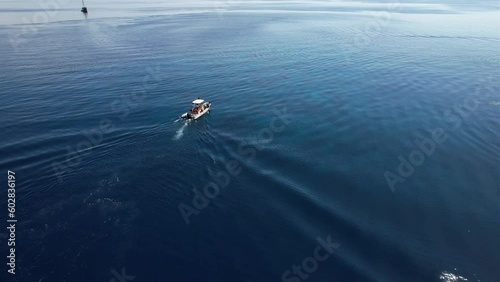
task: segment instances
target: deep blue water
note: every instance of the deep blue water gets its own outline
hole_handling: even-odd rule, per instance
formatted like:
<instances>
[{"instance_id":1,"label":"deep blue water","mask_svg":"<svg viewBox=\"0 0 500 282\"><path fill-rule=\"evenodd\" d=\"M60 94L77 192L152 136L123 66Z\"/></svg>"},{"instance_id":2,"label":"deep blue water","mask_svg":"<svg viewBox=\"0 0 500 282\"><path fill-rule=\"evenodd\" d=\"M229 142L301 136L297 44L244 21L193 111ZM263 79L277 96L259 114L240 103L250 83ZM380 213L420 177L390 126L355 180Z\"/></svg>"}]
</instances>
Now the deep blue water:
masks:
<instances>
[{"instance_id":1,"label":"deep blue water","mask_svg":"<svg viewBox=\"0 0 500 282\"><path fill-rule=\"evenodd\" d=\"M43 10L37 2L23 3L3 1L0 24L0 128L1 208L0 257L7 257L7 169L16 172L16 275L10 275L2 258L1 281L121 281L115 273L126 272L128 281L231 281L254 282L293 281L500 281L500 251L500 24L499 3L494 1L391 4L374 2L265 2L215 1L171 4L159 2L87 3L89 14L86 19L79 11L80 2L62 4L48 16L51 22L21 26L23 16L32 21L36 12ZM177 119L197 96L212 101L213 107L209 114L188 125ZM193 204L194 190L201 191L212 181L220 189L215 197ZM336 248L321 261L312 258L320 244L317 238L334 241ZM185 219L179 208L196 205L203 207ZM303 274L293 274L293 265L301 265Z\"/></svg>"}]
</instances>

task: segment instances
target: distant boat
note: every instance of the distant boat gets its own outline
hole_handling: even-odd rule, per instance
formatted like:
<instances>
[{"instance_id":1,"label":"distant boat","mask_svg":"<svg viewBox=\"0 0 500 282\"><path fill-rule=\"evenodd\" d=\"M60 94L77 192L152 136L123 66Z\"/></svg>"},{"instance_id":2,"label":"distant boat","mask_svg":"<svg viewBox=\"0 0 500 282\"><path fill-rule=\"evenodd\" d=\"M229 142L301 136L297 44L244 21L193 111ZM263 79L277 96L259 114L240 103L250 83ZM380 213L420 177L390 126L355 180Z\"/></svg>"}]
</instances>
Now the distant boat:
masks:
<instances>
[{"instance_id":1,"label":"distant boat","mask_svg":"<svg viewBox=\"0 0 500 282\"><path fill-rule=\"evenodd\" d=\"M205 102L203 99L199 98L192 102L192 107L190 111L182 115L181 118L185 120L195 120L202 116L209 111L211 107L211 103L209 102Z\"/></svg>"},{"instance_id":2,"label":"distant boat","mask_svg":"<svg viewBox=\"0 0 500 282\"><path fill-rule=\"evenodd\" d=\"M84 0L82 0L82 6L83 6L81 10L81 12L87 14L85 13L89 13L88 12L86 5L85 7Z\"/></svg>"}]
</instances>

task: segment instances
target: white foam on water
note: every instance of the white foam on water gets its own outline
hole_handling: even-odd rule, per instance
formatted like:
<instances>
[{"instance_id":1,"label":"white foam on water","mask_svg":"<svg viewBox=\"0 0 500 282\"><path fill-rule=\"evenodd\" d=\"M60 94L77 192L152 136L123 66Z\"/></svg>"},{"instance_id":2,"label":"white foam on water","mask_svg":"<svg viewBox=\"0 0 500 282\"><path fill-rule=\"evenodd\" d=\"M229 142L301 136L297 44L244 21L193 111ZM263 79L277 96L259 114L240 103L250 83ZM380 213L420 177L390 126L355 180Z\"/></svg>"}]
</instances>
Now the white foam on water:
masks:
<instances>
[{"instance_id":1,"label":"white foam on water","mask_svg":"<svg viewBox=\"0 0 500 282\"><path fill-rule=\"evenodd\" d=\"M442 273L440 276L440 280L442 280L445 282L451 282L464 281L468 281L468 279L464 277L448 272L442 272Z\"/></svg>"},{"instance_id":2,"label":"white foam on water","mask_svg":"<svg viewBox=\"0 0 500 282\"><path fill-rule=\"evenodd\" d=\"M186 122L183 126L176 131L176 135L174 136L173 140L178 140L184 135L184 131L187 126L187 124Z\"/></svg>"}]
</instances>

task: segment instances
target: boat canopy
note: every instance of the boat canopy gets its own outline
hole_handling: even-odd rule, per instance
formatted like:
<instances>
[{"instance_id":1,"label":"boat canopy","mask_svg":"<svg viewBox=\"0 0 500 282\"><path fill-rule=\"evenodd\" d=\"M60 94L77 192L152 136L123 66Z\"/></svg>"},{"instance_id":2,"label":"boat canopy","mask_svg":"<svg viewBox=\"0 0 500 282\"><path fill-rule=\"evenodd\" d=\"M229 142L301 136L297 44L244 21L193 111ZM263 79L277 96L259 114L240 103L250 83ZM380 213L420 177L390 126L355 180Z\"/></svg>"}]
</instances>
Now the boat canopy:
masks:
<instances>
[{"instance_id":1,"label":"boat canopy","mask_svg":"<svg viewBox=\"0 0 500 282\"><path fill-rule=\"evenodd\" d=\"M192 102L194 104L200 104L204 102L204 100L202 99L197 99Z\"/></svg>"}]
</instances>

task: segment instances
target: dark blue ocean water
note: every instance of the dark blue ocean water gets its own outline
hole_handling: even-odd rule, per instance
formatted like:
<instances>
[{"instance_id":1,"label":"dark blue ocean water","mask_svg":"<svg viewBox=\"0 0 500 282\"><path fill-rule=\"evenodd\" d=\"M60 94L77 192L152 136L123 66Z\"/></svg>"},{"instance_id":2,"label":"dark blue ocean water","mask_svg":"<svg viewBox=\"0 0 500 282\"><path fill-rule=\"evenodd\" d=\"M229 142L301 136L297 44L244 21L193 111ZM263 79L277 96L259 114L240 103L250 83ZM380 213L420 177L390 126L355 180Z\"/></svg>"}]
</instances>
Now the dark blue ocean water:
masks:
<instances>
[{"instance_id":1,"label":"dark blue ocean water","mask_svg":"<svg viewBox=\"0 0 500 282\"><path fill-rule=\"evenodd\" d=\"M280 281L499 281L500 241L500 15L498 1L408 2L249 2L239 1L86 3L90 11L85 19L78 1L48 8L37 2L0 2L0 130L1 206L0 219L1 281L226 281L257 282ZM7 169L16 172L16 275L7 274ZM211 113L188 125L177 119L197 96L213 102ZM323 247L330 240L333 247Z\"/></svg>"}]
</instances>

